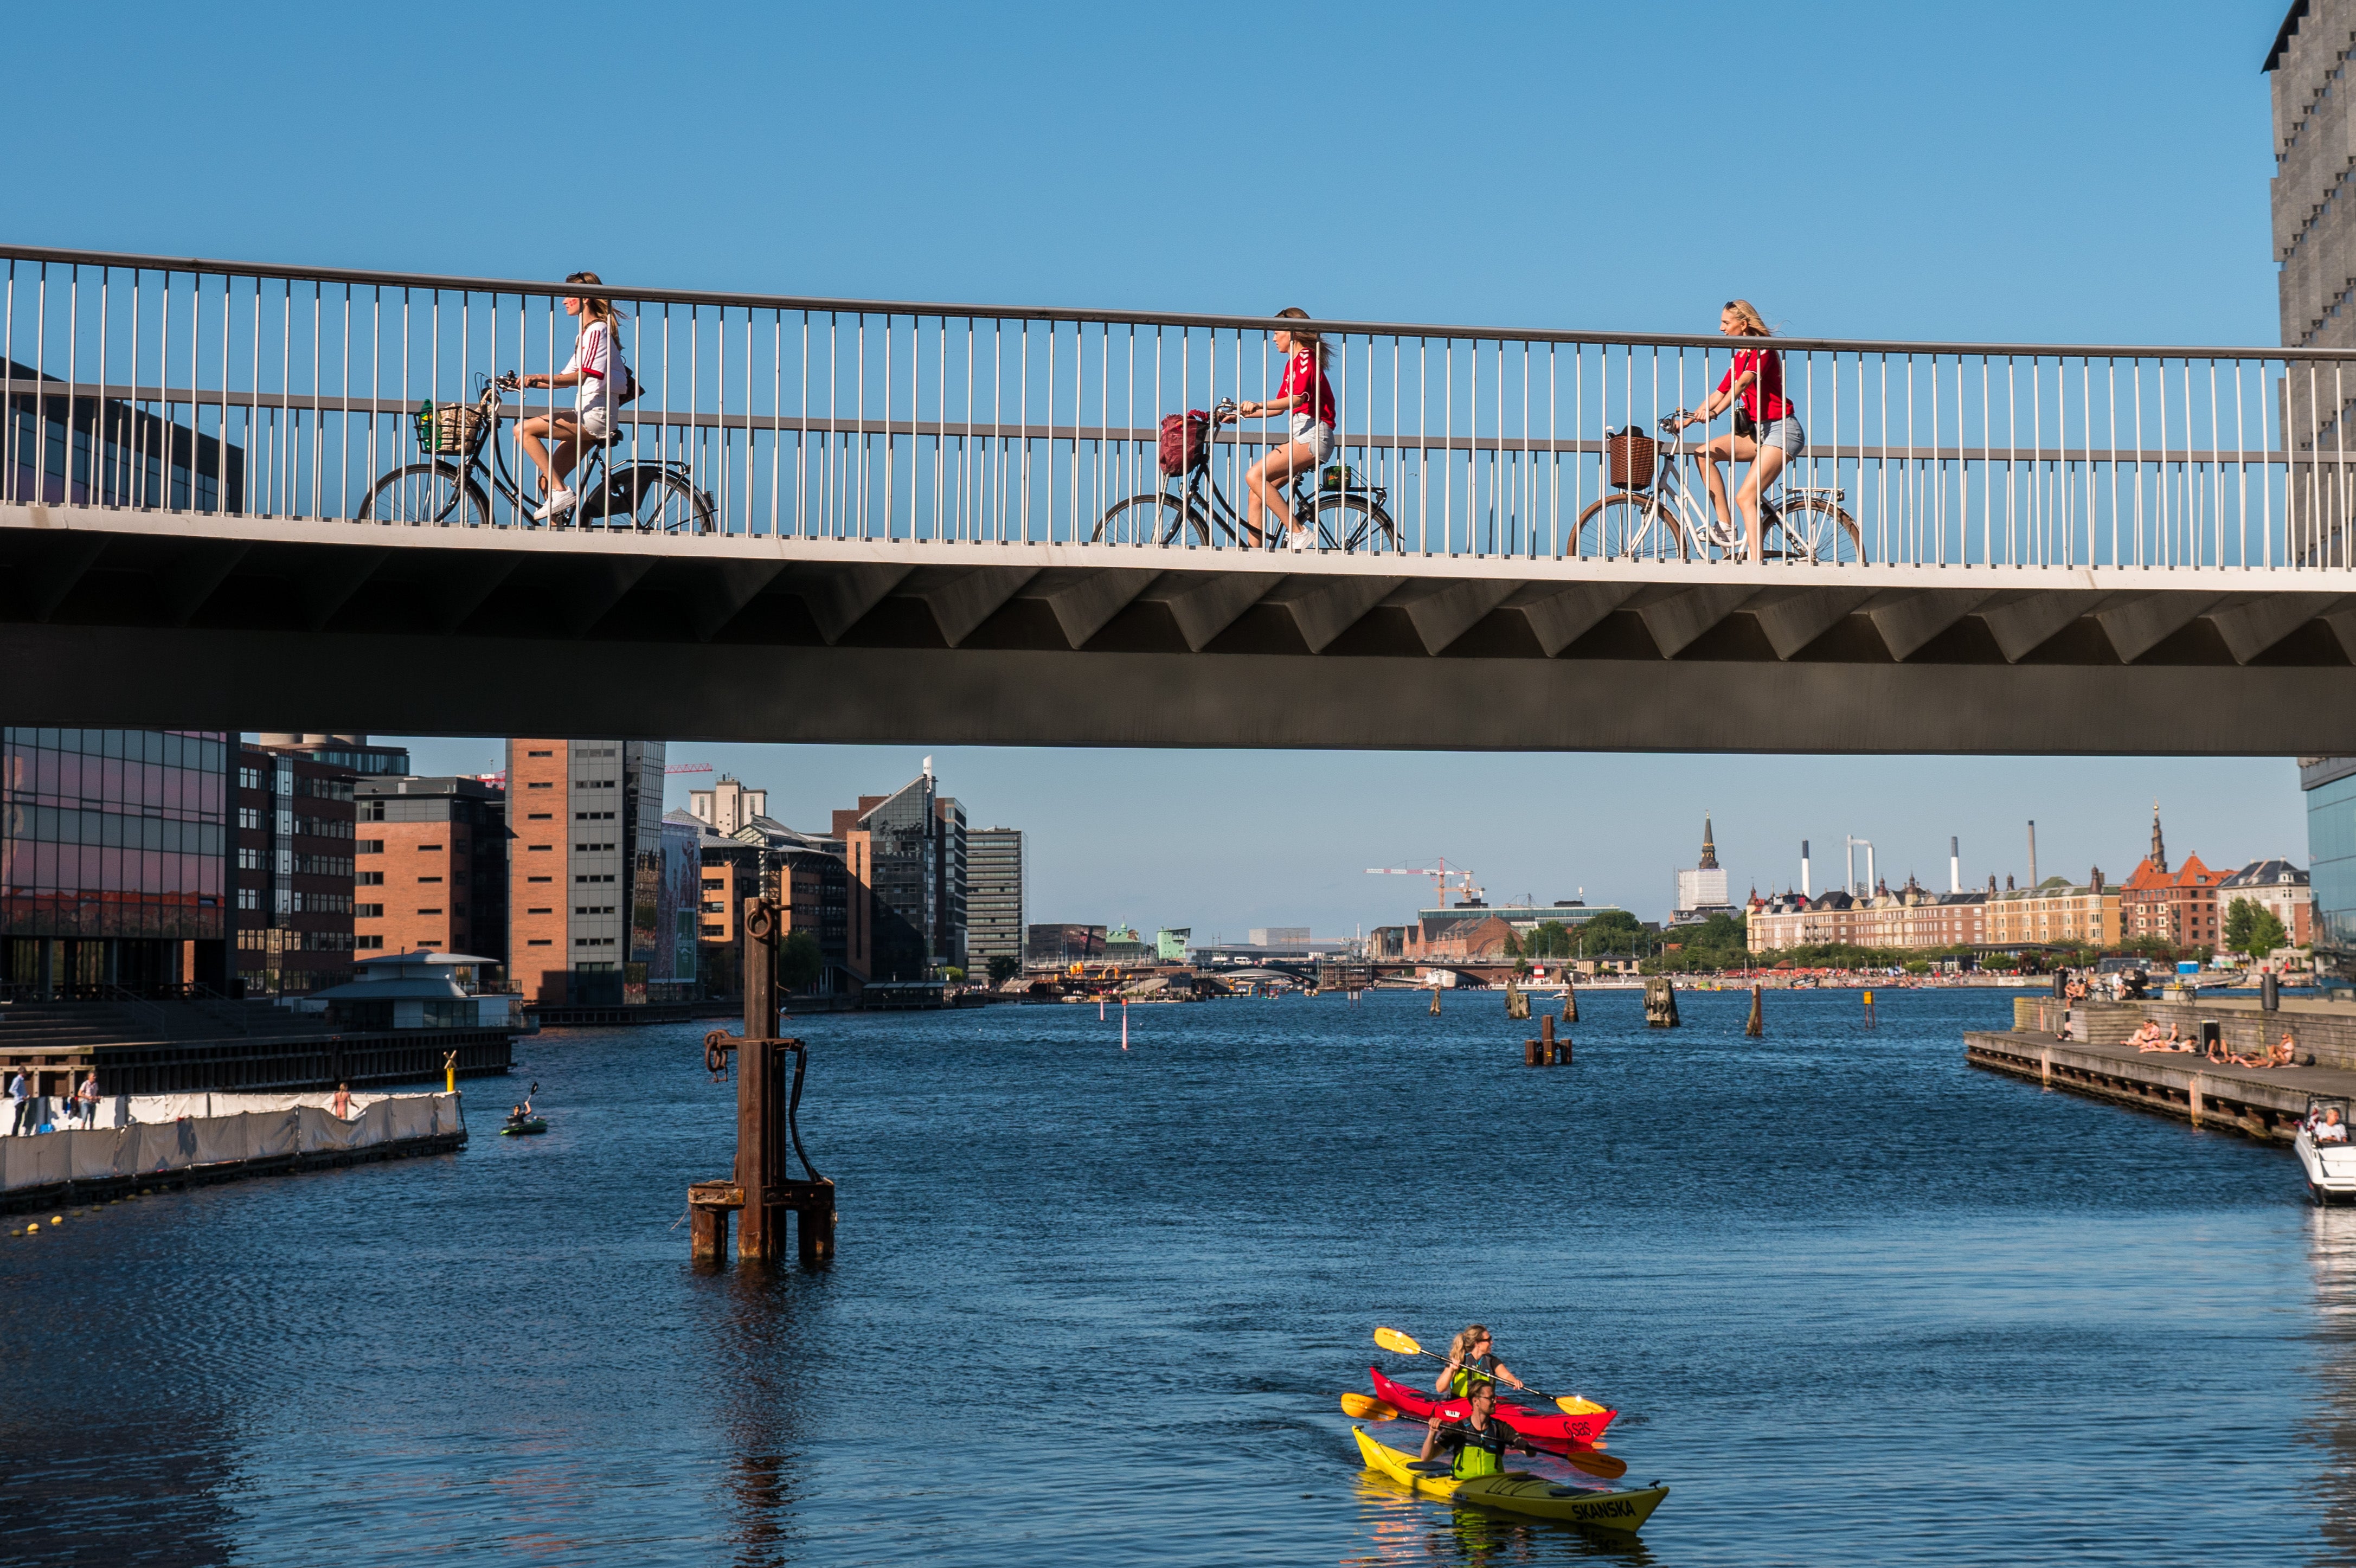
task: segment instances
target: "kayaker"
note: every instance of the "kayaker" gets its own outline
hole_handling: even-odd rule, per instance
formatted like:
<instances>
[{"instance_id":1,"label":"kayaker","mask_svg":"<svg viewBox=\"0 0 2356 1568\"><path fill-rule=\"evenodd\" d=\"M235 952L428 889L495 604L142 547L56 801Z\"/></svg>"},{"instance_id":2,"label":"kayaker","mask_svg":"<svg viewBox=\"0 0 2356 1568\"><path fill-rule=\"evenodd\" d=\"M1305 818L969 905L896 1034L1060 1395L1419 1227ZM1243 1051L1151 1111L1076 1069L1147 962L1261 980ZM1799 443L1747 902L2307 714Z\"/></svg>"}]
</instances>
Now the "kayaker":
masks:
<instances>
[{"instance_id":1,"label":"kayaker","mask_svg":"<svg viewBox=\"0 0 2356 1568\"><path fill-rule=\"evenodd\" d=\"M1526 1385L1494 1355L1494 1340L1486 1327L1473 1323L1454 1337L1446 1363L1434 1385L1435 1392L1446 1397L1465 1398L1476 1383L1493 1384L1500 1380L1519 1391Z\"/></svg>"},{"instance_id":2,"label":"kayaker","mask_svg":"<svg viewBox=\"0 0 2356 1568\"><path fill-rule=\"evenodd\" d=\"M1419 1460L1430 1461L1436 1449L1451 1450L1454 1478L1463 1480L1502 1473L1502 1455L1517 1448L1536 1458L1541 1451L1503 1419L1494 1416L1495 1391L1494 1384L1484 1381L1474 1384L1469 1396L1470 1413L1463 1422L1434 1423L1428 1430Z\"/></svg>"}]
</instances>

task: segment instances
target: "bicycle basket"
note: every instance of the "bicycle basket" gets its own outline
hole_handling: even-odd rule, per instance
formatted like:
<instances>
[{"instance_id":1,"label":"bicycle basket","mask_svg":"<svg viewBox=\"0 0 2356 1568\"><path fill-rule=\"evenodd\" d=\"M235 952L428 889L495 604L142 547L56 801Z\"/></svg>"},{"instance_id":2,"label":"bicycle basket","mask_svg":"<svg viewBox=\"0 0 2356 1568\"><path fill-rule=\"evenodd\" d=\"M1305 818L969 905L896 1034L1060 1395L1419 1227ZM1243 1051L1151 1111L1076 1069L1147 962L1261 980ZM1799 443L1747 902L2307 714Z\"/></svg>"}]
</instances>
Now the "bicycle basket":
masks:
<instances>
[{"instance_id":1,"label":"bicycle basket","mask_svg":"<svg viewBox=\"0 0 2356 1568\"><path fill-rule=\"evenodd\" d=\"M1159 428L1159 467L1163 475L1174 477L1201 468L1206 465L1210 420L1207 411L1191 409L1183 416L1173 413L1162 418Z\"/></svg>"},{"instance_id":2,"label":"bicycle basket","mask_svg":"<svg viewBox=\"0 0 2356 1568\"><path fill-rule=\"evenodd\" d=\"M457 454L471 452L478 442L486 421L480 409L473 405L447 405L437 407L429 402L423 405L415 417L419 446L426 453L440 454Z\"/></svg>"},{"instance_id":3,"label":"bicycle basket","mask_svg":"<svg viewBox=\"0 0 2356 1568\"><path fill-rule=\"evenodd\" d=\"M1636 426L1631 426L1623 432L1607 434L1605 444L1611 485L1616 488L1641 490L1649 487L1655 478L1658 443Z\"/></svg>"},{"instance_id":4,"label":"bicycle basket","mask_svg":"<svg viewBox=\"0 0 2356 1568\"><path fill-rule=\"evenodd\" d=\"M1353 468L1342 464L1336 463L1328 465L1321 472L1318 487L1320 493L1335 494L1345 492L1359 495L1375 494L1374 487L1366 478Z\"/></svg>"}]
</instances>

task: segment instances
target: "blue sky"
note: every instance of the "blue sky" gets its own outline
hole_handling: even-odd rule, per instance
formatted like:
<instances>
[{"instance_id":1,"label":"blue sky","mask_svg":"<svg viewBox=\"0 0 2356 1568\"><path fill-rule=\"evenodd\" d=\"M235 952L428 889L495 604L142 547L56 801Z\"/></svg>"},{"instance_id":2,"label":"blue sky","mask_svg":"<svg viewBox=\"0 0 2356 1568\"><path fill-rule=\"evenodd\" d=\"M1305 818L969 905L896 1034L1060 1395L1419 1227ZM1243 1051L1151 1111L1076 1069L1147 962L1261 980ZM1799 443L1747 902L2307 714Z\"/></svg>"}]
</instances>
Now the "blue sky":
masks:
<instances>
[{"instance_id":1,"label":"blue sky","mask_svg":"<svg viewBox=\"0 0 2356 1568\"><path fill-rule=\"evenodd\" d=\"M12 188L24 242L546 278L584 265L621 282L912 299L1256 310L1295 302L1325 315L1707 332L1730 293L1754 298L1784 330L1829 336L2264 344L2276 340L2265 55L2281 0L2094 6L1823 5L719 6L486 7L419 2L394 8L276 5L19 8L9 19L15 73ZM1656 917L1709 809L1738 885L1791 880L1801 837L1815 840L1820 880L1844 832L1875 838L1885 871L1944 878L1947 836L1962 836L1967 877L2025 872L2022 822L2040 820L2040 870L2131 867L2161 796L2173 848L2221 862L2305 849L2300 804L2288 761L1905 759L1104 752L942 750L936 765L975 819L1031 829L1034 917L1191 923L1203 932L1306 922L1323 934L1400 919L1416 884L1362 873L1444 854L1476 869L1493 896L1609 898ZM796 821L905 780L921 749L686 747L676 752L767 784ZM419 741L427 768L496 767L495 741Z\"/></svg>"}]
</instances>

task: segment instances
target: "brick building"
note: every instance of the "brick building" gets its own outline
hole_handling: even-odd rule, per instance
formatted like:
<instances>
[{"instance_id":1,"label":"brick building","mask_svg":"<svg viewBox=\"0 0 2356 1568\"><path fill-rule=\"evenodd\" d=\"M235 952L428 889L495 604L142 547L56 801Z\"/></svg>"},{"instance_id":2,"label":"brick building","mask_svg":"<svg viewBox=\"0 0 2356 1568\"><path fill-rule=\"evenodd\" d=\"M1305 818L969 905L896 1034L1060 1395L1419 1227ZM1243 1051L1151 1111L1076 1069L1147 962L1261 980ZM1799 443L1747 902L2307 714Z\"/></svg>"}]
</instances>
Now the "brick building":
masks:
<instances>
[{"instance_id":1,"label":"brick building","mask_svg":"<svg viewBox=\"0 0 2356 1568\"><path fill-rule=\"evenodd\" d=\"M504 963L507 957L509 867L506 792L496 784L472 777L405 776L362 778L354 784L360 848L355 915L356 945L365 954L429 951L468 955Z\"/></svg>"},{"instance_id":2,"label":"brick building","mask_svg":"<svg viewBox=\"0 0 2356 1568\"><path fill-rule=\"evenodd\" d=\"M662 742L525 738L508 741L509 974L528 1001L551 1004L621 1005L626 985L669 979L667 945L649 949L662 955L662 973L632 982L634 898L649 856L658 868L662 860L661 822L666 750Z\"/></svg>"},{"instance_id":3,"label":"brick building","mask_svg":"<svg viewBox=\"0 0 2356 1568\"><path fill-rule=\"evenodd\" d=\"M345 765L317 761L302 750L240 743L235 770L231 926L234 932L232 959L237 984L247 997L298 995L348 983L352 977L356 843L353 773Z\"/></svg>"},{"instance_id":4,"label":"brick building","mask_svg":"<svg viewBox=\"0 0 2356 1568\"><path fill-rule=\"evenodd\" d=\"M2169 870L2158 810L2155 805L2150 850L2122 887L2120 915L2124 940L2155 939L2177 947L2219 947L2222 940L2220 889L2228 874L2207 868L2196 854L2189 855L2181 867Z\"/></svg>"}]
</instances>

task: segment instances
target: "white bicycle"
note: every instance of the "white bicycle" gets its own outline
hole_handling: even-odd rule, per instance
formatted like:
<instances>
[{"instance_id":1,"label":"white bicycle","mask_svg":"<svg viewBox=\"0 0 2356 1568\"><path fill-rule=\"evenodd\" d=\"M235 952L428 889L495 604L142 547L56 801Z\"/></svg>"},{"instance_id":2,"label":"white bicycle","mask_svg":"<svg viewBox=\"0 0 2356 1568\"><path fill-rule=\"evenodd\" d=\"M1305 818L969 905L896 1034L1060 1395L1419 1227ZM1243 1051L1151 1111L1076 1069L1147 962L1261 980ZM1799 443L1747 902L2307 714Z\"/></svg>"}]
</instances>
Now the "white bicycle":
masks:
<instances>
[{"instance_id":1,"label":"white bicycle","mask_svg":"<svg viewBox=\"0 0 2356 1568\"><path fill-rule=\"evenodd\" d=\"M1613 490L1581 511L1572 542L1578 557L1599 559L1708 560L1740 557L1743 539L1739 515L1733 523L1719 521L1704 488L1686 479L1685 459L1699 467L1701 450L1684 442L1679 412L1658 421L1666 440L1657 443L1632 428L1606 442ZM1762 496L1760 507L1763 560L1803 560L1829 564L1857 564L1866 560L1860 528L1843 507L1844 492L1837 488L1783 487L1779 501Z\"/></svg>"}]
</instances>

